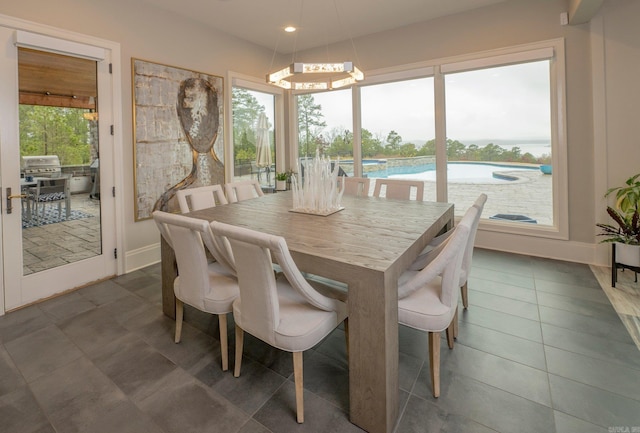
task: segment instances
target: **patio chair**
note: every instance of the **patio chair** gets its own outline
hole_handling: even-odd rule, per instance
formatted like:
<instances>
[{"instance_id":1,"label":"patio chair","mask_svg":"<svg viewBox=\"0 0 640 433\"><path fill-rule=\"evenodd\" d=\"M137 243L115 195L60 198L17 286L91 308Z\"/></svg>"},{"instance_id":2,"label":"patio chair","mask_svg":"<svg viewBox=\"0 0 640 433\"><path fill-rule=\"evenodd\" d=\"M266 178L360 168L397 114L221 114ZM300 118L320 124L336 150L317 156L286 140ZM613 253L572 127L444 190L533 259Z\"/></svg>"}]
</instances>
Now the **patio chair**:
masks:
<instances>
[{"instance_id":1,"label":"patio chair","mask_svg":"<svg viewBox=\"0 0 640 433\"><path fill-rule=\"evenodd\" d=\"M224 187L226 196L229 203L234 203L236 202L260 197L264 195L260 183L256 180L246 180L242 181L239 181L227 183Z\"/></svg>"},{"instance_id":2,"label":"patio chair","mask_svg":"<svg viewBox=\"0 0 640 433\"><path fill-rule=\"evenodd\" d=\"M200 187L183 189L176 192L176 195L181 212L186 213L197 210L213 207L220 205L228 204L222 185L209 185Z\"/></svg>"},{"instance_id":3,"label":"patio chair","mask_svg":"<svg viewBox=\"0 0 640 433\"><path fill-rule=\"evenodd\" d=\"M30 208L32 209L31 213L31 217L38 217L38 209L41 208L41 217L44 221L45 216L46 205L57 203L58 209L58 218L62 219L62 202L65 202L65 213L67 220L70 216L71 211L70 198L71 200L70 188L70 178L65 176L54 178L35 178L36 183L35 187L29 188L28 198L33 204Z\"/></svg>"},{"instance_id":4,"label":"patio chair","mask_svg":"<svg viewBox=\"0 0 640 433\"><path fill-rule=\"evenodd\" d=\"M222 363L222 371L228 371L227 313L231 312L233 302L239 294L238 283L233 270L212 234L208 221L155 210L153 217L162 235L175 252L178 274L173 284L176 301L176 313L175 344L180 342L185 303L201 311L218 315ZM216 261L208 264L205 252L205 245Z\"/></svg>"},{"instance_id":5,"label":"patio chair","mask_svg":"<svg viewBox=\"0 0 640 433\"><path fill-rule=\"evenodd\" d=\"M447 330L447 340L449 348L453 349L454 329L457 316L458 296L458 286L463 258L472 224L478 210L473 207L459 223L448 241L434 259L420 271L406 270L400 277L398 281L398 319L399 323L428 333L430 372L433 396L437 398L440 394L440 332Z\"/></svg>"},{"instance_id":6,"label":"patio chair","mask_svg":"<svg viewBox=\"0 0 640 433\"><path fill-rule=\"evenodd\" d=\"M303 352L315 346L347 318L347 307L346 303L324 296L305 280L292 258L284 238L214 221L211 225L214 235L227 240L230 245L240 288L240 296L233 304L234 319L236 326L236 356L234 376L239 377L243 351L243 340L245 331L276 348L293 353L293 358L297 419L298 423L304 423L303 382ZM276 279L273 268L272 257L280 266L284 276Z\"/></svg>"},{"instance_id":7,"label":"patio chair","mask_svg":"<svg viewBox=\"0 0 640 433\"><path fill-rule=\"evenodd\" d=\"M411 200L412 196L415 196L415 200L419 201L423 201L424 189L424 182L411 180L397 179L376 178L373 196L376 197L383 197L390 199L407 200Z\"/></svg>"}]
</instances>

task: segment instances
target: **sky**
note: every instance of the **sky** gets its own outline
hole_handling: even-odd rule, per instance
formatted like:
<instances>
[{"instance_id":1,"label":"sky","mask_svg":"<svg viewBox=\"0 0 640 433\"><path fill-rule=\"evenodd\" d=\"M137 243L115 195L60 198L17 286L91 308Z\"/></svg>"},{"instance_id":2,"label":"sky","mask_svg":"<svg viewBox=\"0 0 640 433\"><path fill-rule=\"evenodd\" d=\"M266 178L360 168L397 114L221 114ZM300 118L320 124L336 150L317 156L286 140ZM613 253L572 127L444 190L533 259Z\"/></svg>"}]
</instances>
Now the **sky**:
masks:
<instances>
[{"instance_id":1,"label":"sky","mask_svg":"<svg viewBox=\"0 0 640 433\"><path fill-rule=\"evenodd\" d=\"M445 78L447 121L447 137L463 142L473 140L521 140L525 144L533 139L550 140L550 107L548 62L543 61L453 74L448 74ZM419 140L423 142L434 138L434 110L433 77L362 87L362 124L364 128L385 139L389 131L394 130L402 136L403 142ZM351 130L351 89L314 94L314 100L321 105L328 131L337 126Z\"/></svg>"}]
</instances>

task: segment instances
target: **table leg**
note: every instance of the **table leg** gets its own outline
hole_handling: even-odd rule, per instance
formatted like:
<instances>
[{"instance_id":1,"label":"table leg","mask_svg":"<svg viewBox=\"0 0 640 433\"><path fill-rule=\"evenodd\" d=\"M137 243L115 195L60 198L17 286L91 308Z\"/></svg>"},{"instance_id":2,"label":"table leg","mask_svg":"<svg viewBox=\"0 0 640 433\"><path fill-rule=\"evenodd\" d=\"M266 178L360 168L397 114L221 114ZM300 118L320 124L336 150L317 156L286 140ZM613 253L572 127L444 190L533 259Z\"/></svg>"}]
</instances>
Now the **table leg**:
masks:
<instances>
[{"instance_id":1,"label":"table leg","mask_svg":"<svg viewBox=\"0 0 640 433\"><path fill-rule=\"evenodd\" d=\"M163 313L173 319L176 319L176 303L173 288L173 283L177 274L177 266L174 252L170 245L161 236L161 265L162 287L162 299Z\"/></svg>"},{"instance_id":2,"label":"table leg","mask_svg":"<svg viewBox=\"0 0 640 433\"><path fill-rule=\"evenodd\" d=\"M350 421L369 432L389 433L393 431L397 422L399 393L398 370L399 357L398 336L397 280L383 273L361 274L349 284L349 353Z\"/></svg>"}]
</instances>

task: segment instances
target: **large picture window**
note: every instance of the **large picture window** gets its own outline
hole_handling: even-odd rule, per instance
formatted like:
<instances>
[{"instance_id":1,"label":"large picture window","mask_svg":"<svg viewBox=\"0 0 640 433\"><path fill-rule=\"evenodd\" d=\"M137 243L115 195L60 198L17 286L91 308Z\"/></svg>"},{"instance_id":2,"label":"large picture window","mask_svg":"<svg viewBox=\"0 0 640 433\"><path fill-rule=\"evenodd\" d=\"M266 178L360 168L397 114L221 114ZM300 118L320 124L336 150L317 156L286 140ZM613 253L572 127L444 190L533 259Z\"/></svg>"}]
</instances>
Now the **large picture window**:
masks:
<instances>
[{"instance_id":1,"label":"large picture window","mask_svg":"<svg viewBox=\"0 0 640 433\"><path fill-rule=\"evenodd\" d=\"M447 146L446 151L448 161L447 180L448 201L455 204L456 214L460 215L471 205L479 194L485 192L488 196L484 216L496 220L553 226L552 159L550 102L550 60L543 60L449 74L445 76Z\"/></svg>"},{"instance_id":2,"label":"large picture window","mask_svg":"<svg viewBox=\"0 0 640 433\"><path fill-rule=\"evenodd\" d=\"M456 215L461 216L481 192L489 196L483 215L484 227L489 230L562 238L568 237L566 150L564 118L565 97L563 40L555 40L453 58L443 62L433 61L388 73L371 74L365 84L352 90L296 95L298 112L298 151L300 157L313 156L316 150L333 158L340 156L340 164L350 176L356 173L375 179L387 177L424 180L425 184L424 200L454 202ZM351 94L357 102L352 105Z\"/></svg>"}]
</instances>

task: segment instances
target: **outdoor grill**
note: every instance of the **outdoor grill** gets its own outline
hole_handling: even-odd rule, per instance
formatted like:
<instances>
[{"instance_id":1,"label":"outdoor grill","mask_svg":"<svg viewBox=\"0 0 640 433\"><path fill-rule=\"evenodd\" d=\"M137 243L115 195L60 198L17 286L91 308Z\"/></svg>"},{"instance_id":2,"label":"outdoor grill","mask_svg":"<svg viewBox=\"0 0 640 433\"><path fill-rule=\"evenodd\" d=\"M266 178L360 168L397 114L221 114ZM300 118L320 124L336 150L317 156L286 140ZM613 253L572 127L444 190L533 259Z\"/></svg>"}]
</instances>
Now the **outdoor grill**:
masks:
<instances>
[{"instance_id":1,"label":"outdoor grill","mask_svg":"<svg viewBox=\"0 0 640 433\"><path fill-rule=\"evenodd\" d=\"M59 157L56 155L46 155L44 156L25 156L21 157L21 171L23 176L44 177L59 177L61 174L61 167Z\"/></svg>"}]
</instances>

